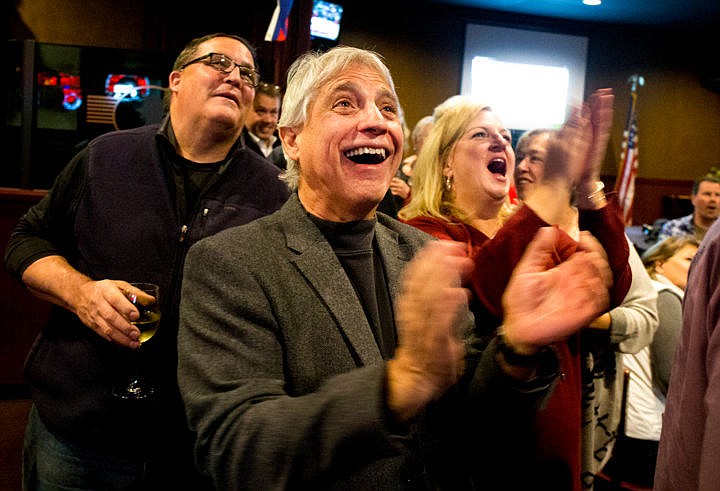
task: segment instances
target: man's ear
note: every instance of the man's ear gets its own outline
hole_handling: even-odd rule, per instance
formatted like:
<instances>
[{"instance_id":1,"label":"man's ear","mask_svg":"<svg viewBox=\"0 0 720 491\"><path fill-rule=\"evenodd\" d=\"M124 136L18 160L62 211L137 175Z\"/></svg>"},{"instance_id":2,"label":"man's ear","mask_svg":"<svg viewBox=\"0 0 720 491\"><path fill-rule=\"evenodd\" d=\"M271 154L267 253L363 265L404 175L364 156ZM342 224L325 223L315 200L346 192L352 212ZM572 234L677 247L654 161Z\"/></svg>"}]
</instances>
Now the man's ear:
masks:
<instances>
[{"instance_id":1,"label":"man's ear","mask_svg":"<svg viewBox=\"0 0 720 491\"><path fill-rule=\"evenodd\" d=\"M179 84L181 78L181 74L180 71L175 70L170 73L169 78L169 90L170 90Z\"/></svg>"},{"instance_id":2,"label":"man's ear","mask_svg":"<svg viewBox=\"0 0 720 491\"><path fill-rule=\"evenodd\" d=\"M298 160L298 156L299 152L297 144L298 142L299 132L293 128L287 127L279 127L278 131L280 138L283 144L283 148L289 158L293 160Z\"/></svg>"}]
</instances>

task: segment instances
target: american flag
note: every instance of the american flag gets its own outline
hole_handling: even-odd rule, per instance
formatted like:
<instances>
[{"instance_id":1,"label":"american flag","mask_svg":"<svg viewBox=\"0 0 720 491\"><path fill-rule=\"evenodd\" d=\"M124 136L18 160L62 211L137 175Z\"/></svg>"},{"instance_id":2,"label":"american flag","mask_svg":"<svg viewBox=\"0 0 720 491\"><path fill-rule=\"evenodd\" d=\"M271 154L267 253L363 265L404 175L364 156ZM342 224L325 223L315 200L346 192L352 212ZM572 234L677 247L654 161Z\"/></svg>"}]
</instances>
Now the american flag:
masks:
<instances>
[{"instance_id":1,"label":"american flag","mask_svg":"<svg viewBox=\"0 0 720 491\"><path fill-rule=\"evenodd\" d=\"M265 41L285 41L287 37L288 27L288 19L293 4L293 0L277 0L277 5L265 36Z\"/></svg>"},{"instance_id":2,"label":"american flag","mask_svg":"<svg viewBox=\"0 0 720 491\"><path fill-rule=\"evenodd\" d=\"M623 134L623 140L620 160L621 164L621 169L615 187L617 192L618 202L622 210L624 221L627 227L632 224L632 215L635 190L635 179L639 163L638 158L638 139L636 109L635 111L637 96L636 87L637 83L644 84L643 77L633 76L631 79L632 84L630 105L627 119L626 128Z\"/></svg>"}]
</instances>

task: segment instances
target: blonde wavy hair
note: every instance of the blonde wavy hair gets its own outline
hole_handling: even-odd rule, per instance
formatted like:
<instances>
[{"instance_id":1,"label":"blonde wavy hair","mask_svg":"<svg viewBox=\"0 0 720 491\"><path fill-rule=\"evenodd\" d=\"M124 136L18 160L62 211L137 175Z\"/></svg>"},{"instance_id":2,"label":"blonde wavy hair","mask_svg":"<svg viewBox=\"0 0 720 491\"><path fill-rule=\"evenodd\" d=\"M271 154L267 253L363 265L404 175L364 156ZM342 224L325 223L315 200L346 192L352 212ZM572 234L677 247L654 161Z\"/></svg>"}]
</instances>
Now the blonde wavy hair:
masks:
<instances>
[{"instance_id":1,"label":"blonde wavy hair","mask_svg":"<svg viewBox=\"0 0 720 491\"><path fill-rule=\"evenodd\" d=\"M434 123L413 167L411 201L399 211L398 216L402 221L422 216L439 218L449 222L453 219L468 223L470 218L465 211L454 204L454 192L446 187L443 171L457 142L461 139L469 124L483 111L493 111L490 106L470 96L457 95L449 98L435 108L433 112ZM508 197L499 214L501 222L508 218L515 210Z\"/></svg>"}]
</instances>

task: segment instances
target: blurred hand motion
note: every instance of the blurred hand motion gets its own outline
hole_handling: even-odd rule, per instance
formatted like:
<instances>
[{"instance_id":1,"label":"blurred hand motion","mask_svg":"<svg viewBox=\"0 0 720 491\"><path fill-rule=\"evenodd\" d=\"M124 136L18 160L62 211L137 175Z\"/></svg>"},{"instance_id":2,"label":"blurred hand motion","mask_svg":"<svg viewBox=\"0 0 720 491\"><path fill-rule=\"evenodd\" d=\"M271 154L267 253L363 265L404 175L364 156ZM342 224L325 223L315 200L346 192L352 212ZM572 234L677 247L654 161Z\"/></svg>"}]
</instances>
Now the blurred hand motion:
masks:
<instances>
[{"instance_id":1,"label":"blurred hand motion","mask_svg":"<svg viewBox=\"0 0 720 491\"><path fill-rule=\"evenodd\" d=\"M558 230L550 226L540 229L515 269L502 300L504 312L504 335L507 341L518 352L530 354L551 343L562 340L581 329L599 314L609 308L609 296L608 289L612 284L612 275L605 252L597 241L587 232L582 233L577 251L562 263L555 249Z\"/></svg>"}]
</instances>

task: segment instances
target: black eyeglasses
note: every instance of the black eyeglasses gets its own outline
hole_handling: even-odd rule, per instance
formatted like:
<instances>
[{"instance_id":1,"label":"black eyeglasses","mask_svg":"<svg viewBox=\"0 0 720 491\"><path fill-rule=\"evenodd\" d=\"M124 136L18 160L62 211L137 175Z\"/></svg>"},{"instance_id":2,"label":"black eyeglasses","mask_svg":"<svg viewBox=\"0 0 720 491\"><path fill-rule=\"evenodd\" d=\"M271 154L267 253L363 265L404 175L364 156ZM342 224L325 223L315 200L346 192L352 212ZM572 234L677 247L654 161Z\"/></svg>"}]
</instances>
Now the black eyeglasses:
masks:
<instances>
[{"instance_id":1,"label":"black eyeglasses","mask_svg":"<svg viewBox=\"0 0 720 491\"><path fill-rule=\"evenodd\" d=\"M260 74L255 70L249 67L238 64L228 56L220 53L209 53L190 61L181 66L180 69L184 69L190 65L201 62L219 72L230 74L237 66L241 77L249 86L257 87L260 81Z\"/></svg>"}]
</instances>

